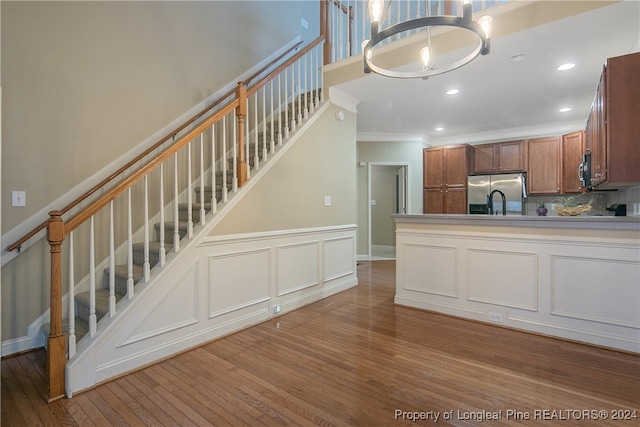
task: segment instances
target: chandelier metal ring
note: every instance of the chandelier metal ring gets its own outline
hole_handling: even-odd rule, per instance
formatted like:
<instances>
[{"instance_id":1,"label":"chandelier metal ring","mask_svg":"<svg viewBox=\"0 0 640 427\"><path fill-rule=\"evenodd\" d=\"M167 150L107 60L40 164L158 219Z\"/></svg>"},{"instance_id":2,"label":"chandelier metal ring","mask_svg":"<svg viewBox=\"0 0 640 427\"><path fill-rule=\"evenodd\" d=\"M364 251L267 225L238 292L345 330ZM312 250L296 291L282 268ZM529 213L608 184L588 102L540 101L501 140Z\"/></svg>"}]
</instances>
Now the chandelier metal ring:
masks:
<instances>
[{"instance_id":1,"label":"chandelier metal ring","mask_svg":"<svg viewBox=\"0 0 640 427\"><path fill-rule=\"evenodd\" d=\"M473 60L479 55L487 55L490 51L490 38L485 28L477 22L471 19L471 4L465 4L463 8L463 16L428 16L398 23L379 31L379 22L372 22L371 29L371 38L363 47L364 70L366 74L372 72L388 77L409 79L414 78L420 78L424 79L460 68ZM387 69L375 64L373 60L373 48L384 40L396 34L415 29L432 27L456 27L473 32L479 37L479 43L469 54L454 62L435 69L427 68L420 71L398 71Z\"/></svg>"}]
</instances>

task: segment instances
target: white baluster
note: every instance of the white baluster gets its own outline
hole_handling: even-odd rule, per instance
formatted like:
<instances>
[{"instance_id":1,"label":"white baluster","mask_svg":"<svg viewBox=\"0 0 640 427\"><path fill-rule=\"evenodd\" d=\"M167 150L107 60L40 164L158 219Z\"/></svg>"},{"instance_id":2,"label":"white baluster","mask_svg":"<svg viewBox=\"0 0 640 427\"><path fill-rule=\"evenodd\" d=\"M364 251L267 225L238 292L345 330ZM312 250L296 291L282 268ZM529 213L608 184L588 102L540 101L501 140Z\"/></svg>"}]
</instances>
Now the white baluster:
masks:
<instances>
[{"instance_id":1,"label":"white baluster","mask_svg":"<svg viewBox=\"0 0 640 427\"><path fill-rule=\"evenodd\" d=\"M233 112L229 115L232 126L232 153L233 157L232 176L232 191L236 192L238 188L238 175L237 177L238 153L237 124L236 122L237 118Z\"/></svg>"},{"instance_id":2,"label":"white baluster","mask_svg":"<svg viewBox=\"0 0 640 427\"><path fill-rule=\"evenodd\" d=\"M159 180L160 192L159 203L160 201L160 218L159 241L159 260L160 266L164 265L166 261L165 238L165 217L164 194L164 163L160 163L160 176Z\"/></svg>"},{"instance_id":3,"label":"white baluster","mask_svg":"<svg viewBox=\"0 0 640 427\"><path fill-rule=\"evenodd\" d=\"M264 85L261 89L262 99L262 112L263 134L263 139L262 143L263 149L263 156L262 160L266 162L267 160L267 135L268 137L267 131L266 108L266 88Z\"/></svg>"},{"instance_id":4,"label":"white baluster","mask_svg":"<svg viewBox=\"0 0 640 427\"><path fill-rule=\"evenodd\" d=\"M251 168L249 163L250 149L250 129L249 98L247 97L245 101L246 103L246 110L247 114L245 118L245 127L244 125L245 132L245 136L244 140L245 142L244 146L245 150L245 154L244 158L247 164L246 171L247 169L247 179L251 178Z\"/></svg>"},{"instance_id":5,"label":"white baluster","mask_svg":"<svg viewBox=\"0 0 640 427\"><path fill-rule=\"evenodd\" d=\"M75 290L74 267L74 255L73 232L69 232L69 308L68 313L69 321L68 358L70 359L75 355L76 351L75 317Z\"/></svg>"},{"instance_id":6,"label":"white baluster","mask_svg":"<svg viewBox=\"0 0 640 427\"><path fill-rule=\"evenodd\" d=\"M132 206L131 187L129 187L127 195L128 199L127 216L127 295L128 299L133 298L134 294L133 262L133 244L132 221Z\"/></svg>"},{"instance_id":7,"label":"white baluster","mask_svg":"<svg viewBox=\"0 0 640 427\"><path fill-rule=\"evenodd\" d=\"M193 209L193 204L192 171L191 140L189 141L186 148L187 152L187 228L187 235L190 239L193 234L193 219L192 215Z\"/></svg>"},{"instance_id":8,"label":"white baluster","mask_svg":"<svg viewBox=\"0 0 640 427\"><path fill-rule=\"evenodd\" d=\"M144 281L148 282L150 278L150 257L149 250L150 252L149 244L149 223L148 219L149 215L149 208L148 179L148 175L145 175L144 178L144 250L144 256L143 267Z\"/></svg>"},{"instance_id":9,"label":"white baluster","mask_svg":"<svg viewBox=\"0 0 640 427\"><path fill-rule=\"evenodd\" d=\"M322 55L322 43L315 47L316 59L316 67L315 71L316 81L315 88L316 86L315 97L315 103L318 107L320 103L320 87L321 89L320 77L322 73L322 66L323 68L321 53Z\"/></svg>"},{"instance_id":10,"label":"white baluster","mask_svg":"<svg viewBox=\"0 0 640 427\"><path fill-rule=\"evenodd\" d=\"M289 138L289 126L290 128L289 119L289 110L288 83L288 73L289 67L287 67L284 71L285 78L284 87L284 95L285 103L284 107L285 111L285 119L284 117L285 127L284 131L285 133L285 138Z\"/></svg>"},{"instance_id":11,"label":"white baluster","mask_svg":"<svg viewBox=\"0 0 640 427\"><path fill-rule=\"evenodd\" d=\"M226 202L228 198L227 177L227 145L226 126L226 122L227 116L222 118L222 201Z\"/></svg>"},{"instance_id":12,"label":"white baluster","mask_svg":"<svg viewBox=\"0 0 640 427\"><path fill-rule=\"evenodd\" d=\"M93 337L96 333L97 329L96 304L96 294L95 296L96 288L95 265L95 237L94 216L91 216L90 221L89 264L90 262L89 269L89 329L90 337Z\"/></svg>"},{"instance_id":13,"label":"white baluster","mask_svg":"<svg viewBox=\"0 0 640 427\"><path fill-rule=\"evenodd\" d=\"M259 140L258 135L259 137L258 102L258 91L253 95L254 113L254 130L253 128L254 136L254 167L256 170L260 168L259 149Z\"/></svg>"},{"instance_id":14,"label":"white baluster","mask_svg":"<svg viewBox=\"0 0 640 427\"><path fill-rule=\"evenodd\" d=\"M177 151L174 155L174 226L173 241L174 251L177 252L180 250L179 217L179 202L178 198L179 194L178 184L179 186L178 173L178 154Z\"/></svg>"},{"instance_id":15,"label":"white baluster","mask_svg":"<svg viewBox=\"0 0 640 427\"><path fill-rule=\"evenodd\" d=\"M308 70L307 63L308 53L301 58L304 64L304 86L303 84L304 90L304 119L308 118L309 109L308 90Z\"/></svg>"},{"instance_id":16,"label":"white baluster","mask_svg":"<svg viewBox=\"0 0 640 427\"><path fill-rule=\"evenodd\" d=\"M283 141L283 135L282 128L283 130L282 115L282 102L281 89L282 91L281 82L281 76L282 72L280 72L277 77L278 85L278 100L277 105L278 105L277 109L278 125L278 146L281 146Z\"/></svg>"},{"instance_id":17,"label":"white baluster","mask_svg":"<svg viewBox=\"0 0 640 427\"><path fill-rule=\"evenodd\" d=\"M212 193L211 197L212 211L213 213L217 212L217 206L216 183L216 147L215 149L216 144L215 137L215 124L213 124L211 130L211 153L212 159L211 176L211 189Z\"/></svg>"},{"instance_id":18,"label":"white baluster","mask_svg":"<svg viewBox=\"0 0 640 427\"><path fill-rule=\"evenodd\" d=\"M291 103L290 101L291 107L291 130L293 133L296 129L296 122L297 118L296 111L296 102L295 79L295 62L291 66Z\"/></svg>"},{"instance_id":19,"label":"white baluster","mask_svg":"<svg viewBox=\"0 0 640 427\"><path fill-rule=\"evenodd\" d=\"M116 312L115 282L115 238L114 215L114 201L110 201L110 217L109 224L110 222L109 253L109 300L109 312L110 318L114 316Z\"/></svg>"},{"instance_id":20,"label":"white baluster","mask_svg":"<svg viewBox=\"0 0 640 427\"><path fill-rule=\"evenodd\" d=\"M301 89L302 77L301 78L302 69L301 60L297 61L298 68L298 72L296 85L299 89L297 98L298 102L298 111L297 120L298 124L301 124L303 116L302 103L302 93L300 89Z\"/></svg>"},{"instance_id":21,"label":"white baluster","mask_svg":"<svg viewBox=\"0 0 640 427\"><path fill-rule=\"evenodd\" d=\"M274 133L275 129L274 128L274 93L273 89L274 85L274 81L272 79L269 83L270 91L270 97L269 108L270 108L269 112L271 125L270 140L270 153L274 153L275 148Z\"/></svg>"},{"instance_id":22,"label":"white baluster","mask_svg":"<svg viewBox=\"0 0 640 427\"><path fill-rule=\"evenodd\" d=\"M310 95L311 99L310 106L310 111L312 114L315 110L316 102L316 94L315 96L317 86L317 82L316 78L317 74L316 66L318 65L314 63L316 56L316 48L309 53L310 57L310 71L311 69L310 78Z\"/></svg>"},{"instance_id":23,"label":"white baluster","mask_svg":"<svg viewBox=\"0 0 640 427\"><path fill-rule=\"evenodd\" d=\"M320 78L321 84L320 82L320 87L322 90L320 93L320 99L322 103L324 100L325 95L324 92L325 92L324 87L324 74L321 68L320 73Z\"/></svg>"},{"instance_id":24,"label":"white baluster","mask_svg":"<svg viewBox=\"0 0 640 427\"><path fill-rule=\"evenodd\" d=\"M205 215L206 217L204 198L204 184L205 180L204 175L204 131L200 136L200 186L199 190L200 216L200 224L205 226Z\"/></svg>"}]
</instances>

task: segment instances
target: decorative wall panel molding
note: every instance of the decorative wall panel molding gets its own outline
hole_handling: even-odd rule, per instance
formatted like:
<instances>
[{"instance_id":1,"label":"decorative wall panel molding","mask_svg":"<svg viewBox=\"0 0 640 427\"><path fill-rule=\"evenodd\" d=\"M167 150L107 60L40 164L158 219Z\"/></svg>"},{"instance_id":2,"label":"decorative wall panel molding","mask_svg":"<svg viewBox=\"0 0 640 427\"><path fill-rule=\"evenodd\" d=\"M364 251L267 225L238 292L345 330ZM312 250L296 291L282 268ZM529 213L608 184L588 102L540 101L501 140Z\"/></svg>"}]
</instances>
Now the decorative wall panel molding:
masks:
<instances>
[{"instance_id":1,"label":"decorative wall panel molding","mask_svg":"<svg viewBox=\"0 0 640 427\"><path fill-rule=\"evenodd\" d=\"M523 252L511 252L480 249L468 249L467 254L467 300L515 308L536 311L537 306L538 266L536 254Z\"/></svg>"},{"instance_id":2,"label":"decorative wall panel molding","mask_svg":"<svg viewBox=\"0 0 640 427\"><path fill-rule=\"evenodd\" d=\"M140 340L163 334L197 323L199 318L198 265L196 264L169 290L163 298L158 300L156 304L148 312L149 314L144 316L139 324L134 328L129 336L124 341L121 345L128 345Z\"/></svg>"},{"instance_id":3,"label":"decorative wall panel molding","mask_svg":"<svg viewBox=\"0 0 640 427\"><path fill-rule=\"evenodd\" d=\"M214 317L269 300L271 257L270 249L259 249L214 256L209 258L209 317Z\"/></svg>"},{"instance_id":4,"label":"decorative wall panel molding","mask_svg":"<svg viewBox=\"0 0 640 427\"><path fill-rule=\"evenodd\" d=\"M320 282L319 259L320 261L320 240L309 242L303 242L294 244L278 246L276 250L277 268L276 266L277 282L277 296L282 296L292 292L318 285Z\"/></svg>"},{"instance_id":5,"label":"decorative wall panel molding","mask_svg":"<svg viewBox=\"0 0 640 427\"><path fill-rule=\"evenodd\" d=\"M458 287L457 248L450 246L420 245L416 244L407 244L403 249L403 256L406 257L406 263L401 264L413 270L410 275L408 271L403 271L405 279L403 282L403 289L419 292L429 293L454 298L458 298ZM428 263L424 262L428 258Z\"/></svg>"},{"instance_id":6,"label":"decorative wall panel molding","mask_svg":"<svg viewBox=\"0 0 640 427\"><path fill-rule=\"evenodd\" d=\"M351 236L337 237L328 238L323 240L323 248L324 268L323 273L324 281L329 281L355 274L356 268L356 244L355 235Z\"/></svg>"},{"instance_id":7,"label":"decorative wall panel molding","mask_svg":"<svg viewBox=\"0 0 640 427\"><path fill-rule=\"evenodd\" d=\"M597 258L558 256L552 256L552 314L585 320L629 327L637 327L640 323L640 261L625 261Z\"/></svg>"}]
</instances>

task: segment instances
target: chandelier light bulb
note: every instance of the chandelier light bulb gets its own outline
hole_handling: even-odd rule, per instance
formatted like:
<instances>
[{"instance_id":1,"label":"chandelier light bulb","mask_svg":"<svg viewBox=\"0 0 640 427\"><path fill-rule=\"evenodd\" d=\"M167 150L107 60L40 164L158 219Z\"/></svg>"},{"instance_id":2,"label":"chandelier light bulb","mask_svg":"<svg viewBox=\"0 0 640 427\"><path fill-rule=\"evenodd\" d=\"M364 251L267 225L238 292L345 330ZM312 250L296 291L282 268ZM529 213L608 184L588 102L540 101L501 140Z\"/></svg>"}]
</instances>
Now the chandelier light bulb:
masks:
<instances>
[{"instance_id":1,"label":"chandelier light bulb","mask_svg":"<svg viewBox=\"0 0 640 427\"><path fill-rule=\"evenodd\" d=\"M488 15L481 17L478 21L478 23L482 28L485 34L486 38L490 39L492 29L493 21L492 17Z\"/></svg>"},{"instance_id":2,"label":"chandelier light bulb","mask_svg":"<svg viewBox=\"0 0 640 427\"><path fill-rule=\"evenodd\" d=\"M369 9L369 15L372 23L376 22L380 22L383 10L384 4L384 0L370 0L368 5Z\"/></svg>"},{"instance_id":3,"label":"chandelier light bulb","mask_svg":"<svg viewBox=\"0 0 640 427\"><path fill-rule=\"evenodd\" d=\"M428 46L424 46L419 52L420 59L422 66L424 70L428 70L429 68L430 61L431 57L430 47Z\"/></svg>"}]
</instances>

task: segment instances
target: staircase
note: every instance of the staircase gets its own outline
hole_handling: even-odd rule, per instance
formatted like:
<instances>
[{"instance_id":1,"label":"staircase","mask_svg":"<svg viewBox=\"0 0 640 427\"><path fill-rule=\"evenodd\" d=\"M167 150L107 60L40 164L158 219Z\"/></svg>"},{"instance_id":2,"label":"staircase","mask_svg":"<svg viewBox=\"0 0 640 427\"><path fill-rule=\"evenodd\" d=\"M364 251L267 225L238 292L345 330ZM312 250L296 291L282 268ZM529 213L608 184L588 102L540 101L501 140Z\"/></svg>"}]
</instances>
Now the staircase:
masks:
<instances>
[{"instance_id":1,"label":"staircase","mask_svg":"<svg viewBox=\"0 0 640 427\"><path fill-rule=\"evenodd\" d=\"M265 129L256 133L247 145L246 156L250 170L256 171L256 163L261 166L273 153L273 149L278 149L278 142L283 143L284 135L302 124L307 113L297 114L301 106L303 111L311 111L316 107L315 102L321 98L321 88L303 94L304 104L297 102L289 103L285 111L280 112L280 121L277 117L259 125L257 129ZM201 222L203 212L209 216L214 215L213 188L209 185L193 187L195 199L189 210L189 203L178 203L178 233L180 242L188 235L189 223L196 224ZM149 268L152 269L160 263L162 252L166 256L173 248L173 236L176 231L174 221L164 223L164 232L165 240L161 241L161 223L155 223L153 227L155 240L149 242ZM91 290L75 294L75 315L74 319L75 339L79 341L90 332L91 300ZM132 243L132 276L134 288L144 280L145 242ZM129 268L128 264L117 264L113 268L115 297L116 304L128 294ZM107 286L95 290L95 299L94 310L97 323L110 313L110 292ZM233 159L228 159L226 173L219 171L215 173L215 201L217 208L222 209L223 205L216 201L223 200L223 182L230 183L234 176L234 166ZM110 284L111 268L103 268L103 284ZM67 318L63 322L63 329L67 338L67 350L69 346L69 322ZM43 325L44 336L49 336L50 323ZM222 176L226 174L226 179Z\"/></svg>"}]
</instances>

